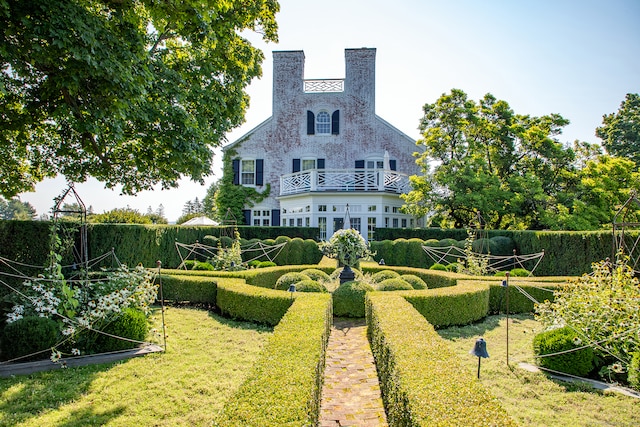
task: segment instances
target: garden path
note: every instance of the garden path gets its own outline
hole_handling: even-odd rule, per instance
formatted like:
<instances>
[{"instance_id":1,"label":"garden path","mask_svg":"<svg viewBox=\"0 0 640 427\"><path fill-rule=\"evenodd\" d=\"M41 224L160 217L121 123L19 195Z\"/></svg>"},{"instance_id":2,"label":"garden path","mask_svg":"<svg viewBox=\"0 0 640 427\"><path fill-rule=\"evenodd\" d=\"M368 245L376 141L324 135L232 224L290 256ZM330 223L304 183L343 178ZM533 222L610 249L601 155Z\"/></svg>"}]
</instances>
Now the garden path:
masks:
<instances>
[{"instance_id":1,"label":"garden path","mask_svg":"<svg viewBox=\"0 0 640 427\"><path fill-rule=\"evenodd\" d=\"M326 363L320 413L320 427L387 427L386 415L383 407L376 367L366 334L366 325L364 319L345 319L335 318L329 338L326 356Z\"/></svg>"}]
</instances>

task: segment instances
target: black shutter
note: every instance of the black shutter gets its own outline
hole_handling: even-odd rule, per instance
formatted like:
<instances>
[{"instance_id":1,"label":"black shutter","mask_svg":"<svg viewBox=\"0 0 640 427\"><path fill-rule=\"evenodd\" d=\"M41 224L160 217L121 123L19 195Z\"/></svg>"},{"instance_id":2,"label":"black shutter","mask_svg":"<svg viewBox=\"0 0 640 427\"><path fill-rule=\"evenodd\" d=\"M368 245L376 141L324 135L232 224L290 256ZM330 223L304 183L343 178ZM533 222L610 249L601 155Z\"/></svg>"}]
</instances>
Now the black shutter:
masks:
<instances>
[{"instance_id":1,"label":"black shutter","mask_svg":"<svg viewBox=\"0 0 640 427\"><path fill-rule=\"evenodd\" d=\"M360 169L364 169L365 165L365 161L363 160L356 160L355 163L355 168Z\"/></svg>"},{"instance_id":2,"label":"black shutter","mask_svg":"<svg viewBox=\"0 0 640 427\"><path fill-rule=\"evenodd\" d=\"M246 225L251 225L250 220L251 222L251 210L242 210L243 218L245 226Z\"/></svg>"},{"instance_id":3,"label":"black shutter","mask_svg":"<svg viewBox=\"0 0 640 427\"><path fill-rule=\"evenodd\" d=\"M263 185L264 177L263 179L264 172L263 174L264 166L264 160L262 159L256 159L256 184L257 186L261 186Z\"/></svg>"},{"instance_id":4,"label":"black shutter","mask_svg":"<svg viewBox=\"0 0 640 427\"><path fill-rule=\"evenodd\" d=\"M235 159L232 161L233 173L233 184L235 185L239 185L240 183L240 159Z\"/></svg>"},{"instance_id":5,"label":"black shutter","mask_svg":"<svg viewBox=\"0 0 640 427\"><path fill-rule=\"evenodd\" d=\"M325 167L325 159L317 159L317 169L324 169Z\"/></svg>"},{"instance_id":6,"label":"black shutter","mask_svg":"<svg viewBox=\"0 0 640 427\"><path fill-rule=\"evenodd\" d=\"M315 133L315 116L313 112L309 110L307 110L307 134L310 135L314 135Z\"/></svg>"},{"instance_id":7,"label":"black shutter","mask_svg":"<svg viewBox=\"0 0 640 427\"><path fill-rule=\"evenodd\" d=\"M396 164L396 160L390 160L389 163L390 169L394 171L398 170L397 169Z\"/></svg>"},{"instance_id":8,"label":"black shutter","mask_svg":"<svg viewBox=\"0 0 640 427\"><path fill-rule=\"evenodd\" d=\"M280 216L280 210L278 209L272 209L271 214L271 225L274 226L279 226L281 225L280 222L281 221Z\"/></svg>"},{"instance_id":9,"label":"black shutter","mask_svg":"<svg viewBox=\"0 0 640 427\"><path fill-rule=\"evenodd\" d=\"M339 124L340 112L339 110L335 110L332 114L331 122L332 124L332 132L330 132L334 135L338 135L339 133Z\"/></svg>"},{"instance_id":10,"label":"black shutter","mask_svg":"<svg viewBox=\"0 0 640 427\"><path fill-rule=\"evenodd\" d=\"M298 172L301 170L301 160L299 159L293 159L292 171L293 173Z\"/></svg>"}]
</instances>

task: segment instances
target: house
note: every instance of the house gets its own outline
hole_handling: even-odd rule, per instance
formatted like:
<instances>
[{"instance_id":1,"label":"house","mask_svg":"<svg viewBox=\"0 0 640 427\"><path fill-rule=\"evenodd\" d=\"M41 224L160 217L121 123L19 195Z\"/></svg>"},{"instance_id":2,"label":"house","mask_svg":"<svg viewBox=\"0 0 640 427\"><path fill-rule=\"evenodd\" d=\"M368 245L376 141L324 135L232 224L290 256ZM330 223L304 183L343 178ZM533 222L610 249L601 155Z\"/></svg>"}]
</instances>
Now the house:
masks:
<instances>
[{"instance_id":1,"label":"house","mask_svg":"<svg viewBox=\"0 0 640 427\"><path fill-rule=\"evenodd\" d=\"M269 197L244 210L244 223L256 226L303 226L320 227L320 239L326 239L343 226L344 218L367 239L375 239L375 229L422 226L422 219L401 213L402 200L399 195L410 191L409 176L421 173L412 154L418 150L415 141L375 114L375 48L345 49L345 79L304 80L304 51L273 51L273 115L236 141L224 147L225 152L232 149L234 184L254 187L263 192L270 183Z\"/></svg>"}]
</instances>

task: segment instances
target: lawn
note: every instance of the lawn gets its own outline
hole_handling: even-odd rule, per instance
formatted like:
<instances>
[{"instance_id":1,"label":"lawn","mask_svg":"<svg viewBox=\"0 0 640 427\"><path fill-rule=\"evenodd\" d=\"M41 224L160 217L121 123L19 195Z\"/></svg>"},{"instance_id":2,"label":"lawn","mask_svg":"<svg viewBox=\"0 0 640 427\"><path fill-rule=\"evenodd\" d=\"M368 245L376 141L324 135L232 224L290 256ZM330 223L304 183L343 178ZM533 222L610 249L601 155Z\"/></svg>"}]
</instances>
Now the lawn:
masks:
<instances>
[{"instance_id":1,"label":"lawn","mask_svg":"<svg viewBox=\"0 0 640 427\"><path fill-rule=\"evenodd\" d=\"M504 315L490 317L479 323L463 327L456 327L440 330L440 335L451 342L452 347L462 360L464 368L476 374L478 359L469 354L477 338L482 337L486 340L489 359L482 359L480 380L503 405L506 410L521 426L581 426L596 426L637 427L640 423L640 400L617 393L598 391L583 383L569 383L550 379L542 373L531 373L518 367L519 362L534 363L532 347L532 340L536 333L541 330L541 325L530 315L509 316L509 368L506 363L506 319Z\"/></svg>"},{"instance_id":2,"label":"lawn","mask_svg":"<svg viewBox=\"0 0 640 427\"><path fill-rule=\"evenodd\" d=\"M95 425L106 426L186 426L211 425L214 417L229 397L240 385L248 373L267 339L271 335L272 329L245 322L235 322L200 309L170 307L165 313L167 328L167 351L121 362L0 379L0 426L62 426L67 427ZM157 312L152 319L159 328L159 317Z\"/></svg>"}]
</instances>

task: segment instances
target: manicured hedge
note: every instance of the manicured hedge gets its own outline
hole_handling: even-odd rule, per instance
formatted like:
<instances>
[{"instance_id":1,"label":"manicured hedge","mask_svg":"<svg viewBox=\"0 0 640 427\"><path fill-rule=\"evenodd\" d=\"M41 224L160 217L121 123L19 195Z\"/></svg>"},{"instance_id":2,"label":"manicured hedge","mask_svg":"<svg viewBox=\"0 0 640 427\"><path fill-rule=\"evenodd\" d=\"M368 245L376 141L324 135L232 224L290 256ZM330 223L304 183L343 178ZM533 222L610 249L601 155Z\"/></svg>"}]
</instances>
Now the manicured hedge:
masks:
<instances>
[{"instance_id":1,"label":"manicured hedge","mask_svg":"<svg viewBox=\"0 0 640 427\"><path fill-rule=\"evenodd\" d=\"M435 288L455 286L458 279L464 277L460 274L434 270L429 270L422 268L406 267L386 265L382 265L382 266L370 263L363 263L361 272L374 274L380 271L387 270L395 271L401 275L406 274L414 275L420 277L427 285L430 289Z\"/></svg>"},{"instance_id":2,"label":"manicured hedge","mask_svg":"<svg viewBox=\"0 0 640 427\"><path fill-rule=\"evenodd\" d=\"M538 281L528 280L524 281L511 279L509 283L509 313L529 313L534 311L535 302L517 289L520 288L538 302L543 302L547 300L553 301L554 296L553 291L561 287L563 283L546 281ZM459 281L458 285L464 285L489 286L490 291L489 302L489 314L506 313L506 288L502 285L502 281L493 281L484 280L469 280Z\"/></svg>"},{"instance_id":3,"label":"manicured hedge","mask_svg":"<svg viewBox=\"0 0 640 427\"><path fill-rule=\"evenodd\" d=\"M216 300L217 284L216 279L209 277L190 275L175 275L161 274L162 288L162 296L165 301L182 302L189 302L195 304L206 303L211 304L215 304ZM241 282L241 279L235 279Z\"/></svg>"},{"instance_id":4,"label":"manicured hedge","mask_svg":"<svg viewBox=\"0 0 640 427\"><path fill-rule=\"evenodd\" d=\"M239 319L272 325L278 324L293 302L293 296L289 292L263 288L237 282L237 280L229 280L221 279L218 281L216 305L223 314L232 318Z\"/></svg>"},{"instance_id":5,"label":"manicured hedge","mask_svg":"<svg viewBox=\"0 0 640 427\"><path fill-rule=\"evenodd\" d=\"M255 426L266 427L280 427L285 426L296 427L317 425L324 369L325 353L332 319L331 308L331 297L327 294L301 294L295 296L295 301L275 329L248 377L235 394L230 397L223 409L214 422L214 426L221 427Z\"/></svg>"},{"instance_id":6,"label":"manicured hedge","mask_svg":"<svg viewBox=\"0 0 640 427\"><path fill-rule=\"evenodd\" d=\"M430 323L436 328L442 328L454 325L465 325L481 319L487 316L489 309L489 299L490 293L488 285L466 284L459 285L452 287L415 291L402 291L397 293L406 299Z\"/></svg>"},{"instance_id":7,"label":"manicured hedge","mask_svg":"<svg viewBox=\"0 0 640 427\"><path fill-rule=\"evenodd\" d=\"M437 334L432 326L401 295L369 293L367 297L367 322L370 341L378 372L389 426L424 426L516 426L514 422L495 398L461 366L459 359L449 348L446 342Z\"/></svg>"}]
</instances>

